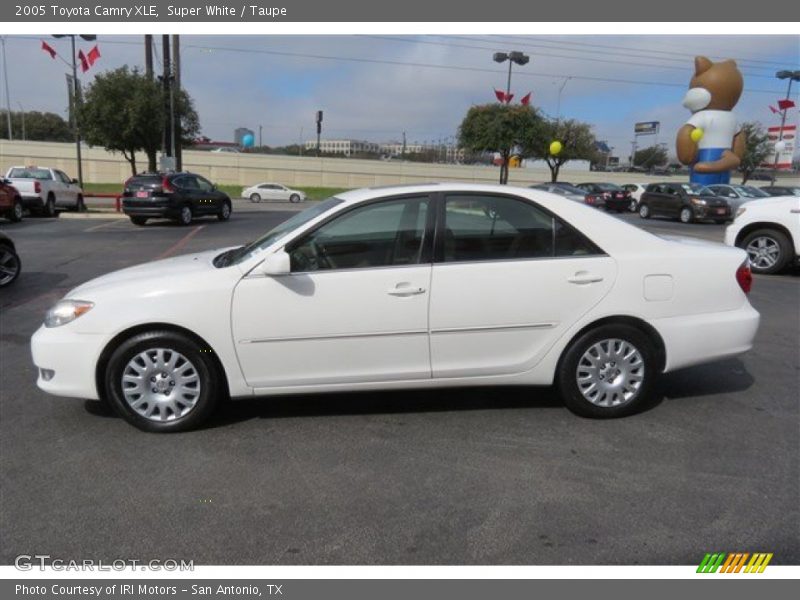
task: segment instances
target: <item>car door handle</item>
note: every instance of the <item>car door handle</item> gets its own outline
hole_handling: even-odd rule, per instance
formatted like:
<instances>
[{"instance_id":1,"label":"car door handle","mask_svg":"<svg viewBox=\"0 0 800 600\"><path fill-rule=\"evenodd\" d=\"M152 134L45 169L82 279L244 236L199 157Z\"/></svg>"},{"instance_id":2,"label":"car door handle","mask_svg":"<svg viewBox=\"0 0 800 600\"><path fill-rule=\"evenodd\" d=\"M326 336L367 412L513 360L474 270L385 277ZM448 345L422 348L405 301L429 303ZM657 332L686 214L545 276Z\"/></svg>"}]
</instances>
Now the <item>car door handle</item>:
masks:
<instances>
[{"instance_id":1,"label":"car door handle","mask_svg":"<svg viewBox=\"0 0 800 600\"><path fill-rule=\"evenodd\" d=\"M603 281L603 277L589 274L585 272L578 272L573 276L568 278L568 282L579 285L584 285Z\"/></svg>"},{"instance_id":2,"label":"car door handle","mask_svg":"<svg viewBox=\"0 0 800 600\"><path fill-rule=\"evenodd\" d=\"M387 293L390 295L400 297L405 297L422 294L426 291L424 287L415 287L408 285L398 284L396 287L389 289Z\"/></svg>"}]
</instances>

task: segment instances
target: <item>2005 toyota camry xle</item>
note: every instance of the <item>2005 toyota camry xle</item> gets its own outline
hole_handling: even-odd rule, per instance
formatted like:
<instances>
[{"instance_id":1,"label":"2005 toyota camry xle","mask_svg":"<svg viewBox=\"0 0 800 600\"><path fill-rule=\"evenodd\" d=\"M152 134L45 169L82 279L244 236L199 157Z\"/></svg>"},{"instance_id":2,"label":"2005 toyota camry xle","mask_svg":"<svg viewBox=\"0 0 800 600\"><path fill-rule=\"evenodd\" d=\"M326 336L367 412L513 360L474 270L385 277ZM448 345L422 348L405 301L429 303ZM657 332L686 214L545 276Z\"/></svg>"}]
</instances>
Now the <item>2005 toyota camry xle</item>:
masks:
<instances>
[{"instance_id":1,"label":"2005 toyota camry xle","mask_svg":"<svg viewBox=\"0 0 800 600\"><path fill-rule=\"evenodd\" d=\"M566 405L577 414L594 417L621 417L641 408L651 395L658 374L750 350L760 317L747 300L751 277L745 251L706 242L658 237L588 207L539 190L486 185L432 184L346 192L312 206L247 245L167 259L118 271L77 286L51 309L31 342L40 388L55 395L106 400L131 424L148 431L180 431L199 426L223 399L297 393L486 385L556 385Z\"/></svg>"}]
</instances>

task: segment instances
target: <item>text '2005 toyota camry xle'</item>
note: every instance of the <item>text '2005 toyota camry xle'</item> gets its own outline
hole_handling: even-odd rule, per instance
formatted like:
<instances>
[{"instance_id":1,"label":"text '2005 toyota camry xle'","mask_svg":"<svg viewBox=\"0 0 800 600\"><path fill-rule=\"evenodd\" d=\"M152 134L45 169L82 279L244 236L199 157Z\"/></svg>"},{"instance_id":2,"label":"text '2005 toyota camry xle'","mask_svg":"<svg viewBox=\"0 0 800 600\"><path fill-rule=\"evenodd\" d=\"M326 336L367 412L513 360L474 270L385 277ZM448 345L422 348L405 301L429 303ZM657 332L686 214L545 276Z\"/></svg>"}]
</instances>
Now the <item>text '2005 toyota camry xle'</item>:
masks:
<instances>
[{"instance_id":1,"label":"text '2005 toyota camry xle'","mask_svg":"<svg viewBox=\"0 0 800 600\"><path fill-rule=\"evenodd\" d=\"M580 415L611 418L632 413L648 401L657 374L738 354L750 350L760 319L746 297L752 281L745 251L703 241L660 238L588 207L542 191L491 185L434 184L351 191L318 203L245 246L167 259L119 271L90 281L71 291L48 312L44 323L31 339L40 388L55 395L106 400L129 422L148 431L178 431L198 426L222 399L297 393L486 385L556 385L567 406Z\"/></svg>"}]
</instances>

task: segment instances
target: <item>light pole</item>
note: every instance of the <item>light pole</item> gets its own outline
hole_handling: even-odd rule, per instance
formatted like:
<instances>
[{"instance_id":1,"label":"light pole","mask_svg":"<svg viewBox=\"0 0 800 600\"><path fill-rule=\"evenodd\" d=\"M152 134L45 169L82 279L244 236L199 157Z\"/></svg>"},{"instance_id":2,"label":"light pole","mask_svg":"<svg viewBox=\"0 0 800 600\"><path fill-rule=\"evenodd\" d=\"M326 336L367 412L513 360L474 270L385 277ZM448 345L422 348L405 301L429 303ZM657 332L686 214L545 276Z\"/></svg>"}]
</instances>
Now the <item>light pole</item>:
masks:
<instances>
[{"instance_id":1,"label":"light pole","mask_svg":"<svg viewBox=\"0 0 800 600\"><path fill-rule=\"evenodd\" d=\"M0 36L0 45L2 48L2 58L4 78L5 95L6 105L6 112L8 132L8 137L9 141L13 141L13 136L11 114L10 94L9 90L7 66L6 59L5 40L5 36Z\"/></svg>"},{"instance_id":2,"label":"light pole","mask_svg":"<svg viewBox=\"0 0 800 600\"><path fill-rule=\"evenodd\" d=\"M777 167L780 153L777 148L777 144L782 142L783 135L783 131L789 106L787 105L782 112L781 123L779 131L778 139L776 143L776 148L772 176L772 185L774 185L776 181ZM795 81L800 81L800 70L788 71L790 70L781 70L774 75L780 80L789 79L787 91L786 99L790 101L792 84Z\"/></svg>"},{"instance_id":3,"label":"light pole","mask_svg":"<svg viewBox=\"0 0 800 600\"><path fill-rule=\"evenodd\" d=\"M18 101L17 103L20 109L20 112L22 124L22 141L26 141L25 113L23 105Z\"/></svg>"},{"instance_id":4,"label":"light pole","mask_svg":"<svg viewBox=\"0 0 800 600\"><path fill-rule=\"evenodd\" d=\"M566 85L571 78L572 77L566 77L559 89L557 99L557 122L560 122L560 118L561 96L563 91Z\"/></svg>"},{"instance_id":5,"label":"light pole","mask_svg":"<svg viewBox=\"0 0 800 600\"><path fill-rule=\"evenodd\" d=\"M508 74L506 92L506 98L510 97L511 82L512 64L515 63L522 66L528 63L530 59L530 57L519 51L512 51L507 53L503 52L498 52L494 53L493 58L494 61L500 64L507 61L509 62L508 70Z\"/></svg>"},{"instance_id":6,"label":"light pole","mask_svg":"<svg viewBox=\"0 0 800 600\"><path fill-rule=\"evenodd\" d=\"M72 92L73 96L73 124L76 146L77 170L79 186L83 189L81 146L81 140L78 116L79 100L80 88L77 73L75 34L61 34L52 36L58 39L66 37L70 37L71 43L72 75L73 88ZM96 40L96 35L82 35L78 36L85 41L92 41Z\"/></svg>"}]
</instances>

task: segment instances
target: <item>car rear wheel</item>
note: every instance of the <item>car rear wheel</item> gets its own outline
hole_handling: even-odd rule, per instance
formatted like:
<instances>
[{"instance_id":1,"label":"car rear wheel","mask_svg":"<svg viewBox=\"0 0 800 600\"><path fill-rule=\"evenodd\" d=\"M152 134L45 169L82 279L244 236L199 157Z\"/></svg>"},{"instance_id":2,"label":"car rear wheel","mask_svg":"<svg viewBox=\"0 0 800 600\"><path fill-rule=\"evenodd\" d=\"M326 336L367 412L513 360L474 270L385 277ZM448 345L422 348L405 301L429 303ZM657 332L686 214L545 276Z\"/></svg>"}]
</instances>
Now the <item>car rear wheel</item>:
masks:
<instances>
[{"instance_id":1,"label":"car rear wheel","mask_svg":"<svg viewBox=\"0 0 800 600\"><path fill-rule=\"evenodd\" d=\"M133 224L139 226L143 226L146 224L148 219L146 217L136 216L131 216L130 219Z\"/></svg>"},{"instance_id":2,"label":"car rear wheel","mask_svg":"<svg viewBox=\"0 0 800 600\"><path fill-rule=\"evenodd\" d=\"M740 247L744 248L748 255L752 272L759 274L771 274L776 273L784 269L790 260L793 249L790 241L785 234L777 230L769 229L761 229L749 233L742 241Z\"/></svg>"},{"instance_id":3,"label":"car rear wheel","mask_svg":"<svg viewBox=\"0 0 800 600\"><path fill-rule=\"evenodd\" d=\"M252 193L249 198L251 202L256 203L260 203L262 199L260 195L256 193Z\"/></svg>"},{"instance_id":4,"label":"car rear wheel","mask_svg":"<svg viewBox=\"0 0 800 600\"><path fill-rule=\"evenodd\" d=\"M220 211L217 216L220 221L226 221L230 219L231 213L231 203L225 200L222 204Z\"/></svg>"},{"instance_id":5,"label":"car rear wheel","mask_svg":"<svg viewBox=\"0 0 800 600\"><path fill-rule=\"evenodd\" d=\"M186 205L181 208L179 215L178 222L182 225L187 226L191 224L193 217L191 206Z\"/></svg>"},{"instance_id":6,"label":"car rear wheel","mask_svg":"<svg viewBox=\"0 0 800 600\"><path fill-rule=\"evenodd\" d=\"M289 199L291 203L296 203L300 202L300 196L297 194L292 194Z\"/></svg>"},{"instance_id":7,"label":"car rear wheel","mask_svg":"<svg viewBox=\"0 0 800 600\"><path fill-rule=\"evenodd\" d=\"M563 355L557 379L560 393L567 407L572 411L582 416L597 418L608 418L625 416L637 411L648 401L657 370L656 352L650 339L637 328L627 325L610 324L599 327L586 333L572 343Z\"/></svg>"},{"instance_id":8,"label":"car rear wheel","mask_svg":"<svg viewBox=\"0 0 800 600\"><path fill-rule=\"evenodd\" d=\"M691 223L694 219L694 215L692 209L685 207L681 209L679 214L679 218L681 222L686 224Z\"/></svg>"},{"instance_id":9,"label":"car rear wheel","mask_svg":"<svg viewBox=\"0 0 800 600\"><path fill-rule=\"evenodd\" d=\"M44 206L43 212L44 216L51 218L56 216L55 199L51 194L47 199Z\"/></svg>"},{"instance_id":10,"label":"car rear wheel","mask_svg":"<svg viewBox=\"0 0 800 600\"><path fill-rule=\"evenodd\" d=\"M132 425L149 432L170 432L185 431L199 426L213 411L221 394L220 375L210 352L182 334L169 331L152 331L133 336L116 348L110 358L104 375L106 396L115 410Z\"/></svg>"},{"instance_id":11,"label":"car rear wheel","mask_svg":"<svg viewBox=\"0 0 800 600\"><path fill-rule=\"evenodd\" d=\"M634 199L633 198L630 202L629 207L629 211L632 212L637 212L637 201Z\"/></svg>"},{"instance_id":12,"label":"car rear wheel","mask_svg":"<svg viewBox=\"0 0 800 600\"><path fill-rule=\"evenodd\" d=\"M18 222L22 220L23 216L24 208L22 202L20 198L15 198L14 203L12 209L8 212L8 218L13 222Z\"/></svg>"},{"instance_id":13,"label":"car rear wheel","mask_svg":"<svg viewBox=\"0 0 800 600\"><path fill-rule=\"evenodd\" d=\"M0 245L0 287L4 287L12 283L18 277L21 270L21 262L17 253L10 247L4 245Z\"/></svg>"},{"instance_id":14,"label":"car rear wheel","mask_svg":"<svg viewBox=\"0 0 800 600\"><path fill-rule=\"evenodd\" d=\"M651 215L650 209L648 205L646 204L640 204L639 209L638 207L639 216L644 219L649 219Z\"/></svg>"},{"instance_id":15,"label":"car rear wheel","mask_svg":"<svg viewBox=\"0 0 800 600\"><path fill-rule=\"evenodd\" d=\"M78 195L77 197L75 209L78 212L84 212L86 209L84 199L82 195Z\"/></svg>"}]
</instances>

